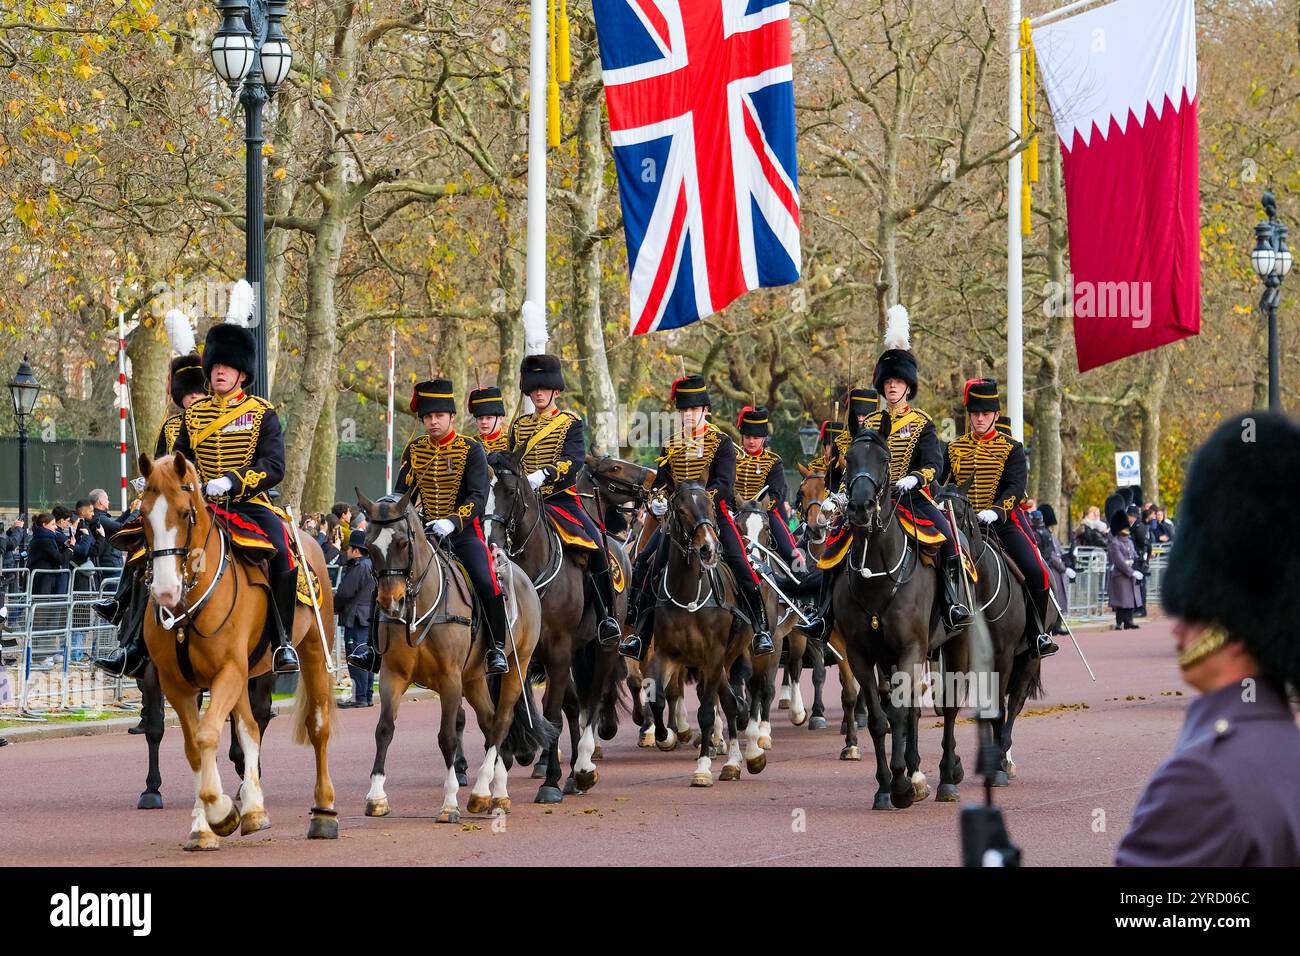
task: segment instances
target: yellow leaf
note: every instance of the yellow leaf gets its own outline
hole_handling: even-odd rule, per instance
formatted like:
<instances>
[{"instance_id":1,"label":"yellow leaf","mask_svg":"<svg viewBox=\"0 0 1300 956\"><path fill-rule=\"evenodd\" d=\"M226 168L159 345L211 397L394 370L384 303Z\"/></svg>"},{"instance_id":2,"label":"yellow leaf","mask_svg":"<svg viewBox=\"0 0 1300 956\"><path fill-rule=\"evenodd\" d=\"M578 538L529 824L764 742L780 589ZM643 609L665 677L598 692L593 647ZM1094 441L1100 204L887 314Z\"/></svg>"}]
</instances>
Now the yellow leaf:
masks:
<instances>
[{"instance_id":1,"label":"yellow leaf","mask_svg":"<svg viewBox=\"0 0 1300 956\"><path fill-rule=\"evenodd\" d=\"M286 170L283 166L274 171L272 175L274 179L279 180L283 180L286 176Z\"/></svg>"},{"instance_id":2,"label":"yellow leaf","mask_svg":"<svg viewBox=\"0 0 1300 956\"><path fill-rule=\"evenodd\" d=\"M83 80L89 80L94 74L95 70L89 63L81 62L73 69L76 76Z\"/></svg>"},{"instance_id":3,"label":"yellow leaf","mask_svg":"<svg viewBox=\"0 0 1300 956\"><path fill-rule=\"evenodd\" d=\"M331 93L332 88L328 79L321 79L321 94L328 97Z\"/></svg>"},{"instance_id":4,"label":"yellow leaf","mask_svg":"<svg viewBox=\"0 0 1300 956\"><path fill-rule=\"evenodd\" d=\"M264 143L262 147L262 156L270 156L274 154L274 148L273 144L269 143Z\"/></svg>"},{"instance_id":5,"label":"yellow leaf","mask_svg":"<svg viewBox=\"0 0 1300 956\"><path fill-rule=\"evenodd\" d=\"M75 165L78 157L78 151L74 149L65 152L64 157L65 162L70 166Z\"/></svg>"},{"instance_id":6,"label":"yellow leaf","mask_svg":"<svg viewBox=\"0 0 1300 956\"><path fill-rule=\"evenodd\" d=\"M98 89L92 89L90 94L93 99L102 101L106 98L104 93Z\"/></svg>"},{"instance_id":7,"label":"yellow leaf","mask_svg":"<svg viewBox=\"0 0 1300 956\"><path fill-rule=\"evenodd\" d=\"M451 182L444 187L444 192L448 195L456 195L458 190L457 183Z\"/></svg>"}]
</instances>

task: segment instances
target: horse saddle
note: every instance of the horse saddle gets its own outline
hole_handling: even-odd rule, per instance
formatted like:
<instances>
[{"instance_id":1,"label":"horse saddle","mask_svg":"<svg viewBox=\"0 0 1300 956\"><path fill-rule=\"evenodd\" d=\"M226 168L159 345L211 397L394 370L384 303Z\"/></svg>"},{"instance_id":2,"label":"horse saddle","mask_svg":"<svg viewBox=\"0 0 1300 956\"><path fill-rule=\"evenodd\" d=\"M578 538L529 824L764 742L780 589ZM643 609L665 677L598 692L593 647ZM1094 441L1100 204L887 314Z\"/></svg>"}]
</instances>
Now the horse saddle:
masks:
<instances>
[{"instance_id":1,"label":"horse saddle","mask_svg":"<svg viewBox=\"0 0 1300 956\"><path fill-rule=\"evenodd\" d=\"M563 505L551 502L545 502L545 509L549 523L558 535L563 545L580 550L589 551L597 550L600 546L588 533L584 525L575 513L580 504L575 497L571 505Z\"/></svg>"}]
</instances>

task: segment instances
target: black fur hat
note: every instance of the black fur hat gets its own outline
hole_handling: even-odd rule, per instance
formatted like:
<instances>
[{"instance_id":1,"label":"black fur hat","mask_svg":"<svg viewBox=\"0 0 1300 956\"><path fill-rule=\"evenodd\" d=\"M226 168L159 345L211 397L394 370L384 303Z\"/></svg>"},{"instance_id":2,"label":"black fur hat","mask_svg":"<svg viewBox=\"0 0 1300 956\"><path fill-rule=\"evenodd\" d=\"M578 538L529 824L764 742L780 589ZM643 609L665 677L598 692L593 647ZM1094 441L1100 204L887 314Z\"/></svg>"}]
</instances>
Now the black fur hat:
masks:
<instances>
[{"instance_id":1,"label":"black fur hat","mask_svg":"<svg viewBox=\"0 0 1300 956\"><path fill-rule=\"evenodd\" d=\"M1055 514L1054 509L1050 504L1040 503L1038 508L1043 518L1044 526L1050 528L1057 525L1057 518Z\"/></svg>"},{"instance_id":2,"label":"black fur hat","mask_svg":"<svg viewBox=\"0 0 1300 956\"><path fill-rule=\"evenodd\" d=\"M177 407L182 407L182 400L186 395L206 392L206 378L201 358L196 352L171 359L168 385L170 396Z\"/></svg>"},{"instance_id":3,"label":"black fur hat","mask_svg":"<svg viewBox=\"0 0 1300 956\"><path fill-rule=\"evenodd\" d=\"M256 339L248 324L254 312L255 302L253 288L241 278L231 289L228 311L224 322L211 327L206 335L202 361L204 374L210 380L213 367L218 364L228 366L246 374L251 379L255 374L257 344Z\"/></svg>"},{"instance_id":4,"label":"black fur hat","mask_svg":"<svg viewBox=\"0 0 1300 956\"><path fill-rule=\"evenodd\" d=\"M738 432L743 436L765 437L770 434L768 409L761 406L757 407L745 406L741 411L737 423Z\"/></svg>"},{"instance_id":5,"label":"black fur hat","mask_svg":"<svg viewBox=\"0 0 1300 956\"><path fill-rule=\"evenodd\" d=\"M1113 536L1118 535L1123 531L1129 531L1130 527L1126 513L1122 510L1118 510L1111 513L1109 517L1109 521L1110 531Z\"/></svg>"},{"instance_id":6,"label":"black fur hat","mask_svg":"<svg viewBox=\"0 0 1300 956\"><path fill-rule=\"evenodd\" d=\"M689 375L677 379L673 382L670 391L670 397L674 400L676 409L683 409L702 406L712 407L706 380L701 375Z\"/></svg>"},{"instance_id":7,"label":"black fur hat","mask_svg":"<svg viewBox=\"0 0 1300 956\"><path fill-rule=\"evenodd\" d=\"M450 413L455 414L456 410L452 382L446 378L416 383L413 391L410 404L411 410L418 416L422 417L426 414L433 412Z\"/></svg>"},{"instance_id":8,"label":"black fur hat","mask_svg":"<svg viewBox=\"0 0 1300 956\"><path fill-rule=\"evenodd\" d=\"M536 389L549 389L562 390L566 388L562 373L561 361L559 357L551 354L526 355L521 363L520 388L522 392L527 393Z\"/></svg>"},{"instance_id":9,"label":"black fur hat","mask_svg":"<svg viewBox=\"0 0 1300 956\"><path fill-rule=\"evenodd\" d=\"M887 324L884 342L886 349L877 360L872 379L877 392L883 394L885 380L896 378L908 383L907 400L913 400L917 392L919 375L916 357L910 350L910 323L908 313L903 305L894 305L887 312Z\"/></svg>"},{"instance_id":10,"label":"black fur hat","mask_svg":"<svg viewBox=\"0 0 1300 956\"><path fill-rule=\"evenodd\" d=\"M470 391L467 402L467 408L472 417L494 416L502 416L506 415L502 392L498 386L483 386Z\"/></svg>"},{"instance_id":11,"label":"black fur hat","mask_svg":"<svg viewBox=\"0 0 1300 956\"><path fill-rule=\"evenodd\" d=\"M1178 529L1162 580L1161 604L1166 611L1191 622L1219 625L1232 638L1243 642L1266 675L1300 687L1300 633L1294 619L1294 582L1300 579L1300 487L1294 479L1300 467L1300 424L1283 414L1251 412L1226 421L1196 453L1190 466L1179 507Z\"/></svg>"}]
</instances>

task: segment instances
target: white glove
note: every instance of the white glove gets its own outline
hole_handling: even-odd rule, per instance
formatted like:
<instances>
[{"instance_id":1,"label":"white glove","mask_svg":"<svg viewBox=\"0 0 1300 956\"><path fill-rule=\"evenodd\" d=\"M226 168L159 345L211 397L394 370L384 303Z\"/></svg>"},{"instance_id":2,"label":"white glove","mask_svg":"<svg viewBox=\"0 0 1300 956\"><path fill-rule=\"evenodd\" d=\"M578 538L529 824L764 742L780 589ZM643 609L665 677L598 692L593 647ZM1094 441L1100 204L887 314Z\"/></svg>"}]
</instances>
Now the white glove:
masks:
<instances>
[{"instance_id":1,"label":"white glove","mask_svg":"<svg viewBox=\"0 0 1300 956\"><path fill-rule=\"evenodd\" d=\"M227 475L210 480L206 485L205 490L206 497L211 498L221 497L227 495L233 486L233 482Z\"/></svg>"},{"instance_id":2,"label":"white glove","mask_svg":"<svg viewBox=\"0 0 1300 956\"><path fill-rule=\"evenodd\" d=\"M455 530L455 526L454 522L447 518L434 520L431 524L431 530L439 538L445 537Z\"/></svg>"},{"instance_id":3,"label":"white glove","mask_svg":"<svg viewBox=\"0 0 1300 956\"><path fill-rule=\"evenodd\" d=\"M1073 569L1067 568L1065 570L1066 579L1071 581L1076 580L1077 574Z\"/></svg>"},{"instance_id":4,"label":"white glove","mask_svg":"<svg viewBox=\"0 0 1300 956\"><path fill-rule=\"evenodd\" d=\"M547 474L545 470L538 470L528 474L527 479L531 488L536 491L547 479Z\"/></svg>"},{"instance_id":5,"label":"white glove","mask_svg":"<svg viewBox=\"0 0 1300 956\"><path fill-rule=\"evenodd\" d=\"M919 483L919 478L915 475L907 475L895 482L895 489L901 492L907 492L913 490Z\"/></svg>"},{"instance_id":6,"label":"white glove","mask_svg":"<svg viewBox=\"0 0 1300 956\"><path fill-rule=\"evenodd\" d=\"M654 498L648 504L648 509L652 515L658 518L664 517L668 509L668 504L666 500L662 498Z\"/></svg>"},{"instance_id":7,"label":"white glove","mask_svg":"<svg viewBox=\"0 0 1300 956\"><path fill-rule=\"evenodd\" d=\"M977 517L980 522L987 524L994 524L998 519L998 513L994 510L990 509L986 509L979 512Z\"/></svg>"},{"instance_id":8,"label":"white glove","mask_svg":"<svg viewBox=\"0 0 1300 956\"><path fill-rule=\"evenodd\" d=\"M1133 578L1136 582L1140 582L1143 580L1144 576L1142 572L1134 570L1132 573Z\"/></svg>"}]
</instances>

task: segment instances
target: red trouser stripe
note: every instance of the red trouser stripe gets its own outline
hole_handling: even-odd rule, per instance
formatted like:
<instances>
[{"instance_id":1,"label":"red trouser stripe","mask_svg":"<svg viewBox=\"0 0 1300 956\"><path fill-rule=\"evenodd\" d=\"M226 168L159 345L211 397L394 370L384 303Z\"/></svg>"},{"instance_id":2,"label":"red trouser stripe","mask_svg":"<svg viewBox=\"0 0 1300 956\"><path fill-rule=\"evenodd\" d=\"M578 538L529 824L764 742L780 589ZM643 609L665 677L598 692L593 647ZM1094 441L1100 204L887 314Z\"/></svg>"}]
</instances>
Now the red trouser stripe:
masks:
<instances>
[{"instance_id":1,"label":"red trouser stripe","mask_svg":"<svg viewBox=\"0 0 1300 956\"><path fill-rule=\"evenodd\" d=\"M1024 529L1019 520L1019 509L1017 508L1011 512L1012 522L1020 534L1025 538L1042 574L1044 589L1050 589L1050 575L1033 540ZM1022 569L1026 574L1029 569Z\"/></svg>"},{"instance_id":2,"label":"red trouser stripe","mask_svg":"<svg viewBox=\"0 0 1300 956\"><path fill-rule=\"evenodd\" d=\"M741 557L749 571L755 585L760 585L760 578L754 570L748 559L747 550L744 543L745 539L741 535L731 516L730 511L725 502L720 502L719 508L735 536L739 546Z\"/></svg>"},{"instance_id":3,"label":"red trouser stripe","mask_svg":"<svg viewBox=\"0 0 1300 956\"><path fill-rule=\"evenodd\" d=\"M492 549L488 546L482 531L481 526L480 519L476 517L473 522L474 531L478 539L483 545L487 554L488 566L490 576L493 583L493 593L497 595L501 593L499 582L495 570Z\"/></svg>"}]
</instances>

